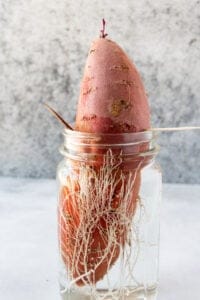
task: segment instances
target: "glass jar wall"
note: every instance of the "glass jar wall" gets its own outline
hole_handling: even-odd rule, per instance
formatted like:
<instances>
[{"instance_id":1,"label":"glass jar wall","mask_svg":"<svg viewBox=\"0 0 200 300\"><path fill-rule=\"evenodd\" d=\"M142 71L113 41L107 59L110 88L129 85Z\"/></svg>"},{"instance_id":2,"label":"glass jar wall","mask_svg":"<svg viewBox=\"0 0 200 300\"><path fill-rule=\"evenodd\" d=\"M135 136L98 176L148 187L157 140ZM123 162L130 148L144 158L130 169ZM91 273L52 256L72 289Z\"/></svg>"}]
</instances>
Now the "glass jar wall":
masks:
<instances>
[{"instance_id":1,"label":"glass jar wall","mask_svg":"<svg viewBox=\"0 0 200 300\"><path fill-rule=\"evenodd\" d=\"M158 276L159 230L159 214L161 195L161 171L155 160L158 149L155 136L151 131L138 133L112 134L90 134L66 130L64 134L64 143L60 150L65 159L59 164L57 176L59 184L58 209L58 233L60 256L60 265L59 280L62 299L67 300L84 300L88 299L101 300L111 300L146 299L155 300L157 296Z\"/></svg>"}]
</instances>

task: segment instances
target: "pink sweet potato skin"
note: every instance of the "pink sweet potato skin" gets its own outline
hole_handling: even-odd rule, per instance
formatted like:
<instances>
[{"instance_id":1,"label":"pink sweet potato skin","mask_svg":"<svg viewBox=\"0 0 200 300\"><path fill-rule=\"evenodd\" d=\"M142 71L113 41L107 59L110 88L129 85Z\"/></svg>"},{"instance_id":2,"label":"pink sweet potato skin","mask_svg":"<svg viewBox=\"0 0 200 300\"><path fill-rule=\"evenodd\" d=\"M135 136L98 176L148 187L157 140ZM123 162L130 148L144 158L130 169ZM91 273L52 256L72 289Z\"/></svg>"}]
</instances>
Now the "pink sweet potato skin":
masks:
<instances>
[{"instance_id":1,"label":"pink sweet potato skin","mask_svg":"<svg viewBox=\"0 0 200 300\"><path fill-rule=\"evenodd\" d=\"M94 133L113 133L136 132L147 130L150 126L150 112L147 98L144 87L139 74L135 66L122 49L114 42L108 39L102 38L97 38L92 44L88 56L82 81L80 95L78 105L75 130L80 131Z\"/></svg>"}]
</instances>

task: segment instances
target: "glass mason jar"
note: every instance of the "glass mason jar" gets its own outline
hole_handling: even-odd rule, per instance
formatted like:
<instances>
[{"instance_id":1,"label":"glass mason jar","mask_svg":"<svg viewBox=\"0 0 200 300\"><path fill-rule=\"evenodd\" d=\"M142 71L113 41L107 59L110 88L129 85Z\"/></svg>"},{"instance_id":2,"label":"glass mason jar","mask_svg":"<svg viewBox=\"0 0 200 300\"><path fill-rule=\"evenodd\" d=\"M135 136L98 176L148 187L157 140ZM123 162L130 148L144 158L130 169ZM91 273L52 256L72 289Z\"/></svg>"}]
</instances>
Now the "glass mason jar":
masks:
<instances>
[{"instance_id":1,"label":"glass mason jar","mask_svg":"<svg viewBox=\"0 0 200 300\"><path fill-rule=\"evenodd\" d=\"M153 300L157 299L159 239L159 225L161 190L161 172L159 166L154 160L158 151L155 134L150 131L135 133L113 134L94 134L65 130L64 135L64 143L60 150L65 159L59 164L57 176L59 183L58 212L58 232L60 256L60 265L59 280L62 299L67 300L108 300L149 299Z\"/></svg>"}]
</instances>

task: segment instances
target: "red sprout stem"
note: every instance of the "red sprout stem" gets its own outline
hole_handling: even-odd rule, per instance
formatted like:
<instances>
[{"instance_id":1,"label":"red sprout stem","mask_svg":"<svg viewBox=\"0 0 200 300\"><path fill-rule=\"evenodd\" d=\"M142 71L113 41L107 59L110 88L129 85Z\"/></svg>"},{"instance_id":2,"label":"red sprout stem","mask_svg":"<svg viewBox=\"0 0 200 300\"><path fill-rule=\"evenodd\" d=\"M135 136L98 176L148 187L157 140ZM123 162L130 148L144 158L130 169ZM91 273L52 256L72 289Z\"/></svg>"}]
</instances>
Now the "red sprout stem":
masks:
<instances>
[{"instance_id":1,"label":"red sprout stem","mask_svg":"<svg viewBox=\"0 0 200 300\"><path fill-rule=\"evenodd\" d=\"M105 28L106 22L104 18L102 19L103 29L99 32L101 32L100 37L101 38L107 38L105 37L109 34L105 33Z\"/></svg>"}]
</instances>

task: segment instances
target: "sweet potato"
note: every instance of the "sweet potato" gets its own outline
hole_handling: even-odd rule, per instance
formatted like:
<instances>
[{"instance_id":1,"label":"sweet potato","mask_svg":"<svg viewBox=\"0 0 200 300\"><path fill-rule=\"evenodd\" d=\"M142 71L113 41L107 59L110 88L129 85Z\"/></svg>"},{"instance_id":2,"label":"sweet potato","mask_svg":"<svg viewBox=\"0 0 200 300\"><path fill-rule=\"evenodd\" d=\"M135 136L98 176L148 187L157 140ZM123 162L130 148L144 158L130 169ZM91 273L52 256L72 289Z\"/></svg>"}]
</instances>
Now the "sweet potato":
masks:
<instances>
[{"instance_id":1,"label":"sweet potato","mask_svg":"<svg viewBox=\"0 0 200 300\"><path fill-rule=\"evenodd\" d=\"M97 155L96 163L86 162L82 171L77 170L80 166L73 162L76 178L71 179L67 176L66 185L61 188L59 216L60 228L60 241L63 260L72 277L78 285L94 284L104 276L119 256L120 248L125 245L130 224L135 211L140 187L140 165L141 161L126 163L122 161L118 168L106 167L102 159L102 154L107 155L105 149L92 144L89 150ZM150 129L150 113L146 94L139 74L134 65L122 49L113 41L106 39L105 35L93 42L88 55L81 87L76 118L75 130L88 133L105 134L105 139L109 144L109 138L106 134L113 134L138 132ZM118 149L112 153L116 156L122 150ZM85 187L81 186L81 182L84 176ZM108 173L101 179L105 168ZM123 149L125 154L132 149ZM84 152L85 148L80 148L80 152ZM130 179L134 182L131 186Z\"/></svg>"}]
</instances>

